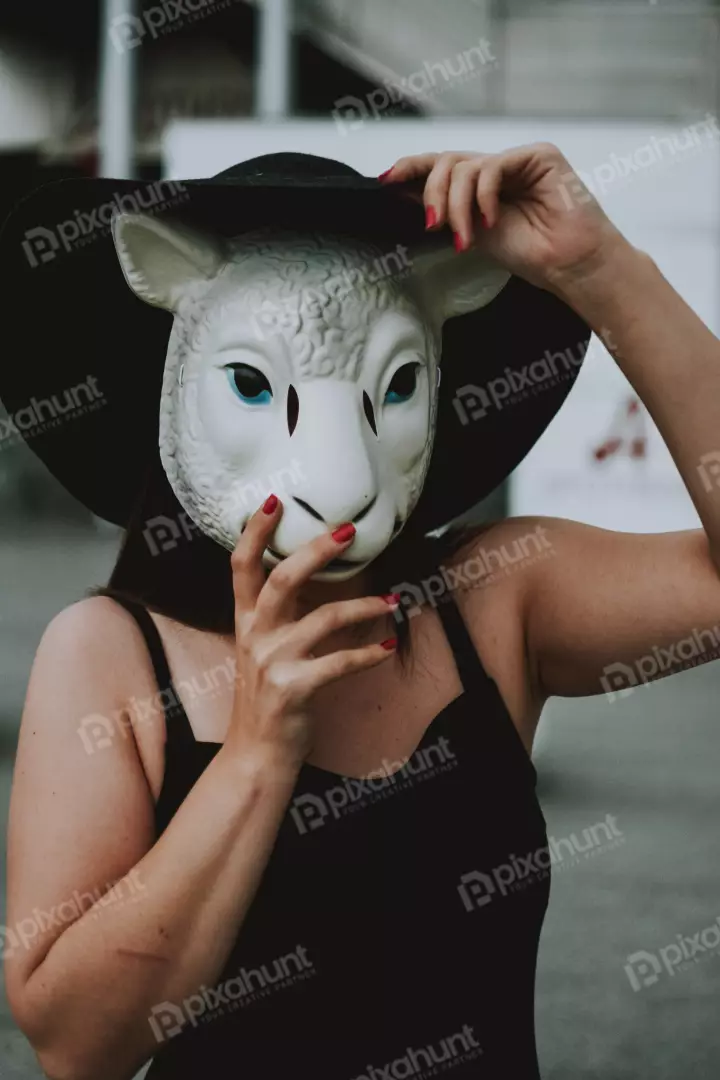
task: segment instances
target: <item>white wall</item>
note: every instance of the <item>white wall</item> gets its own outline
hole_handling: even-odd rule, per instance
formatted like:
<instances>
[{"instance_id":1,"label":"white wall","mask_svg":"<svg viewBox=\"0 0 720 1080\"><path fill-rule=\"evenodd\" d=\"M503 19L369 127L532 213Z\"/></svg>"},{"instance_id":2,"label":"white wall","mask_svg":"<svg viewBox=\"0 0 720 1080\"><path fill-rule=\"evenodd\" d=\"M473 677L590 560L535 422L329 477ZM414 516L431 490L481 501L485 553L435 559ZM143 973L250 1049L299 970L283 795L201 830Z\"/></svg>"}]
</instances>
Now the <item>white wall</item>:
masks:
<instances>
[{"instance_id":1,"label":"white wall","mask_svg":"<svg viewBox=\"0 0 720 1080\"><path fill-rule=\"evenodd\" d=\"M167 130L165 144L166 175L176 178L211 175L241 159L281 150L298 150L343 160L367 175L377 175L401 155L434 149L463 148L491 151L540 139L556 142L597 193L612 218L632 241L652 255L671 282L716 333L720 328L720 134L711 119L692 133L676 124L542 122L495 120L436 120L364 119L358 116L348 121L293 121L269 125L254 121L213 122L177 122ZM643 461L612 457L600 465L592 459L592 449L601 441L620 401L632 391L605 349L594 338L589 357L566 406L513 477L511 488L512 513L558 515L610 528L648 532L697 526L697 517L674 466L653 425L649 423L649 454ZM674 149L667 140L674 136L689 149Z\"/></svg>"}]
</instances>

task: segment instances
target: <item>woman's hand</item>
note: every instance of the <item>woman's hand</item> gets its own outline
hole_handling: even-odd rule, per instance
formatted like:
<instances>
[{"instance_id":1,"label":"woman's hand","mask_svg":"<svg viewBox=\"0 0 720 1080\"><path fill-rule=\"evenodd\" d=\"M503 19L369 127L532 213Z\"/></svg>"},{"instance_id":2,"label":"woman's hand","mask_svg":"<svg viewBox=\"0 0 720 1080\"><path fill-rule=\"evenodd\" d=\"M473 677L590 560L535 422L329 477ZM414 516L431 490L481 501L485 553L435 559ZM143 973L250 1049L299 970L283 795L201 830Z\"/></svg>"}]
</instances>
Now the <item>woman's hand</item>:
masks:
<instances>
[{"instance_id":1,"label":"woman's hand","mask_svg":"<svg viewBox=\"0 0 720 1080\"><path fill-rule=\"evenodd\" d=\"M547 290L561 292L567 280L592 272L613 255L618 247L630 247L573 170L558 148L544 142L492 154L461 152L431 153L400 158L381 178L386 184L415 180L424 180L423 198L428 229L439 229L447 224L454 231L456 248L459 252L476 243L511 272Z\"/></svg>"},{"instance_id":2,"label":"woman's hand","mask_svg":"<svg viewBox=\"0 0 720 1080\"><path fill-rule=\"evenodd\" d=\"M394 597L366 597L325 604L296 620L297 594L310 577L349 548L355 535L351 523L319 536L282 561L267 576L261 558L280 517L281 503L272 495L249 520L232 555L235 608L237 671L234 710L226 744L242 753L247 746L268 746L298 768L312 748L313 732L307 704L319 688L350 673L375 666L394 653L396 639L333 652L316 658L312 652L329 634L361 621L385 617L394 605Z\"/></svg>"}]
</instances>

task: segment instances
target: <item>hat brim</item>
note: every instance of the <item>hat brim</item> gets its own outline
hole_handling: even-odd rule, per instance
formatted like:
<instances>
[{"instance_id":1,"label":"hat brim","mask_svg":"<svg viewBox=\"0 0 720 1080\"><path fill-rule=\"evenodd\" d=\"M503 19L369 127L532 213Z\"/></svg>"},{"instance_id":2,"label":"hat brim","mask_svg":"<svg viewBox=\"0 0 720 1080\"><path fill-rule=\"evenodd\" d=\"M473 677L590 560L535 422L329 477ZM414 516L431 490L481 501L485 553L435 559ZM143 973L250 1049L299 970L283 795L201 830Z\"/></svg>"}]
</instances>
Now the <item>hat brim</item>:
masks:
<instances>
[{"instance_id":1,"label":"hat brim","mask_svg":"<svg viewBox=\"0 0 720 1080\"><path fill-rule=\"evenodd\" d=\"M423 208L373 179L360 176L269 177L252 175L204 180L148 182L106 179L70 179L46 185L22 200L0 232L0 273L6 300L6 347L0 369L0 397L11 420L4 438L20 436L72 495L101 518L126 526L151 463L158 455L158 418L162 376L172 316L137 299L125 282L110 235L111 207L168 215L229 236L264 225L346 233L393 246L421 241L425 235ZM414 518L428 532L463 514L496 488L530 451L564 401L578 374L590 335L588 327L570 308L548 293L514 277L485 309L449 320L444 327L437 430L429 472ZM528 382L530 364L571 353L573 361L555 363L556 371ZM489 409L473 398L473 387L484 389L496 386Z\"/></svg>"}]
</instances>

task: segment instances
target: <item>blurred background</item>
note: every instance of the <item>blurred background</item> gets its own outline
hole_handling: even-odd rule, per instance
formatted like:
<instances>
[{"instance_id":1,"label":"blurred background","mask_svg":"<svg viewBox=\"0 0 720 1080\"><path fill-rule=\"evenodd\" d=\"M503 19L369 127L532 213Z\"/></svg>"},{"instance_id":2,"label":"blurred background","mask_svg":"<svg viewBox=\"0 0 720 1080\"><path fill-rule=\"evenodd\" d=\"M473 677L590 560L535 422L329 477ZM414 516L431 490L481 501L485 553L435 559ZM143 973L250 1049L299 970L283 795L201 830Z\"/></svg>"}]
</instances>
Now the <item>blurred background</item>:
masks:
<instances>
[{"instance_id":1,"label":"blurred background","mask_svg":"<svg viewBox=\"0 0 720 1080\"><path fill-rule=\"evenodd\" d=\"M717 3L626 0L224 0L74 0L74 4L4 0L0 12L0 219L29 189L64 175L136 177L139 181L209 175L245 157L274 150L300 149L342 159L370 176L388 168L400 154L443 149L495 149L527 141L554 140L630 239L652 255L676 287L715 333L720 327L720 149ZM720 1073L720 935L706 934L707 948L665 967L647 958L720 923L718 804L720 796L720 668L712 662L657 683L577 701L551 701L543 717L535 751L542 803L553 838L577 838L577 853L558 864L539 960L537 1014L541 1067L547 1080L678 1080L716 1080ZM600 341L593 340L588 360L564 410L507 484L473 512L475 520L521 512L566 516L610 528L646 532L696 527L698 520L659 436ZM119 531L95 518L66 494L6 423L0 441L0 812L4 826L16 740L30 665L43 629L55 613L107 579L120 539ZM2 999L0 1003L0 1079L41 1076ZM581 841L609 816L617 822L614 843ZM23 362L4 353L1 363Z\"/></svg>"}]
</instances>

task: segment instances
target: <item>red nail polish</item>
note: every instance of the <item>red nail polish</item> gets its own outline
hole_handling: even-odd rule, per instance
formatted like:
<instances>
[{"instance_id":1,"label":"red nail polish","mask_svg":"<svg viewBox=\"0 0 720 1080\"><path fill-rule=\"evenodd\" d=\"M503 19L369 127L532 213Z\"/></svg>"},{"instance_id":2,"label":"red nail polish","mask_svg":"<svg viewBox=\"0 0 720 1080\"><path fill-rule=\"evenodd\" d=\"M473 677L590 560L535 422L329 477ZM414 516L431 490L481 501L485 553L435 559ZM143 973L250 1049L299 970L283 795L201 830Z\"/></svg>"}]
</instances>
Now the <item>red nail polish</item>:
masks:
<instances>
[{"instance_id":1,"label":"red nail polish","mask_svg":"<svg viewBox=\"0 0 720 1080\"><path fill-rule=\"evenodd\" d=\"M397 638L390 638L385 640L380 643L383 648L388 651L395 650L397 643Z\"/></svg>"},{"instance_id":2,"label":"red nail polish","mask_svg":"<svg viewBox=\"0 0 720 1080\"><path fill-rule=\"evenodd\" d=\"M454 232L453 234L455 251L459 253L463 251L465 246L463 240L459 232Z\"/></svg>"},{"instance_id":3,"label":"red nail polish","mask_svg":"<svg viewBox=\"0 0 720 1080\"><path fill-rule=\"evenodd\" d=\"M435 208L432 206L427 206L425 217L426 217L425 224L426 229L433 228L437 223L437 214Z\"/></svg>"},{"instance_id":4,"label":"red nail polish","mask_svg":"<svg viewBox=\"0 0 720 1080\"><path fill-rule=\"evenodd\" d=\"M383 594L381 598L389 605L398 605L401 599L400 594L394 593L388 594Z\"/></svg>"},{"instance_id":5,"label":"red nail polish","mask_svg":"<svg viewBox=\"0 0 720 1080\"><path fill-rule=\"evenodd\" d=\"M272 493L266 500L262 507L263 512L268 515L272 514L278 506L278 497Z\"/></svg>"},{"instance_id":6,"label":"red nail polish","mask_svg":"<svg viewBox=\"0 0 720 1080\"><path fill-rule=\"evenodd\" d=\"M480 211L479 218L480 224L482 228L489 228L489 224L487 219L485 215Z\"/></svg>"},{"instance_id":7,"label":"red nail polish","mask_svg":"<svg viewBox=\"0 0 720 1080\"><path fill-rule=\"evenodd\" d=\"M393 171L394 166L392 166L380 174L377 178L380 181L384 181L389 175Z\"/></svg>"},{"instance_id":8,"label":"red nail polish","mask_svg":"<svg viewBox=\"0 0 720 1080\"><path fill-rule=\"evenodd\" d=\"M345 523L333 530L332 535L333 539L338 543L345 543L354 537L356 531L355 526L351 523Z\"/></svg>"}]
</instances>

